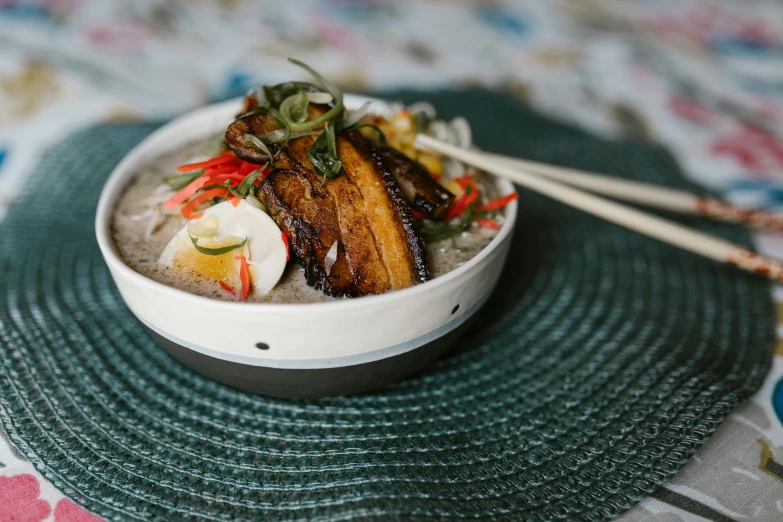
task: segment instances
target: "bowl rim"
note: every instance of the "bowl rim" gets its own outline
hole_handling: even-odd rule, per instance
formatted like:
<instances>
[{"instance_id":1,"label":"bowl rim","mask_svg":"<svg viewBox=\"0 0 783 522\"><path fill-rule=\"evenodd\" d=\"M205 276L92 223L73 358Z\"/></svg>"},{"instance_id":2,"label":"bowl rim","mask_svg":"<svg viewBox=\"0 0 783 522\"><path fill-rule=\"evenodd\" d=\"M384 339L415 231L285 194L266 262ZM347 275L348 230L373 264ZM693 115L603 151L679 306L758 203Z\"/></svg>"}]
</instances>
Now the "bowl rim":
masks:
<instances>
[{"instance_id":1,"label":"bowl rim","mask_svg":"<svg viewBox=\"0 0 783 522\"><path fill-rule=\"evenodd\" d=\"M225 301L198 295L158 282L134 270L124 262L116 251L110 232L114 204L141 164L148 163L150 159L140 160L135 157L143 146L149 143L172 126L179 124L184 120L212 113L217 114L231 107L239 108L242 98L236 98L208 105L186 112L161 126L128 151L114 168L104 183L98 201L95 219L95 233L101 253L108 266L136 285L177 298L187 300L193 303L233 311L251 312L255 311L278 315L297 311L309 313L313 312L344 311L363 306L377 305L414 298L420 294L444 286L465 275L489 256L509 237L515 225L518 205L518 200L514 200L505 207L506 215L500 231L478 254L462 265L445 274L411 287L380 294L351 298L339 298L329 301L309 303L276 303ZM347 107L356 108L367 102L388 106L395 102L378 98L345 93L345 103ZM513 184L502 178L492 176L502 196L515 191Z\"/></svg>"}]
</instances>

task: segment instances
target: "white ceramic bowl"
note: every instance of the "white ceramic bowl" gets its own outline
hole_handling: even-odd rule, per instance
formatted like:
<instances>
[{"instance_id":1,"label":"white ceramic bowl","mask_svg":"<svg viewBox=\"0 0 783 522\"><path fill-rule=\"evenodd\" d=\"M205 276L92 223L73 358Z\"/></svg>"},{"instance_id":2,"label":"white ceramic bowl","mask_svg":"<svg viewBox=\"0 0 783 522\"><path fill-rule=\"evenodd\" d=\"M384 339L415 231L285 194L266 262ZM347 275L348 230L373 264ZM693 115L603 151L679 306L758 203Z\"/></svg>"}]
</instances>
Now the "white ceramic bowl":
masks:
<instances>
[{"instance_id":1,"label":"white ceramic bowl","mask_svg":"<svg viewBox=\"0 0 783 522\"><path fill-rule=\"evenodd\" d=\"M308 304L275 304L226 302L198 296L159 283L132 270L120 259L110 233L112 211L124 188L138 170L155 159L186 144L224 131L239 110L242 101L237 99L195 110L161 127L129 152L110 175L99 198L95 225L99 247L124 301L157 342L177 359L209 377L251 391L287 397L316 397L365 391L418 370L439 356L449 345L458 330L486 301L496 284L508 252L517 209L515 201L506 207L506 219L499 233L484 250L460 268L426 283L381 295ZM370 99L347 94L345 104L353 110ZM514 191L510 183L497 179L501 195ZM371 100L381 112L389 107L379 100ZM231 328L214 328L221 324L230 324Z\"/></svg>"}]
</instances>

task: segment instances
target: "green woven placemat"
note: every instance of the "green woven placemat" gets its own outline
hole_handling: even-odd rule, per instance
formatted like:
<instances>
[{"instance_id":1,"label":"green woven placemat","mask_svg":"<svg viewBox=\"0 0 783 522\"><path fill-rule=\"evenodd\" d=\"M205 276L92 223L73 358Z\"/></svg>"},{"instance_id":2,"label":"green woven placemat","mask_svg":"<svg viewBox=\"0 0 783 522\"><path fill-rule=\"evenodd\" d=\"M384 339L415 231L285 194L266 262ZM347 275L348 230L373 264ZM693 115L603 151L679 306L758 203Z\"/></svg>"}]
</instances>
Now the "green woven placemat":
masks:
<instances>
[{"instance_id":1,"label":"green woven placemat","mask_svg":"<svg viewBox=\"0 0 783 522\"><path fill-rule=\"evenodd\" d=\"M93 236L94 207L103 181L122 156L153 129L152 124L96 127L71 137L48 154L0 228L0 368L2 423L14 444L61 490L91 511L117 520L323 520L368 519L605 520L627 509L676 473L736 404L759 387L771 361L775 322L767 281L668 247L529 193L521 193L518 228L505 274L478 327L460 342L458 352L425 373L372 394L315 401L290 401L247 394L202 378L171 359L151 341L123 303L101 258ZM446 114L465 114L472 123L478 144L487 149L676 186L688 186L667 154L649 145L603 141L542 118L497 95L480 92L426 94ZM679 217L687 223L748 245L748 233L738 229ZM426 97L407 92L407 101Z\"/></svg>"}]
</instances>

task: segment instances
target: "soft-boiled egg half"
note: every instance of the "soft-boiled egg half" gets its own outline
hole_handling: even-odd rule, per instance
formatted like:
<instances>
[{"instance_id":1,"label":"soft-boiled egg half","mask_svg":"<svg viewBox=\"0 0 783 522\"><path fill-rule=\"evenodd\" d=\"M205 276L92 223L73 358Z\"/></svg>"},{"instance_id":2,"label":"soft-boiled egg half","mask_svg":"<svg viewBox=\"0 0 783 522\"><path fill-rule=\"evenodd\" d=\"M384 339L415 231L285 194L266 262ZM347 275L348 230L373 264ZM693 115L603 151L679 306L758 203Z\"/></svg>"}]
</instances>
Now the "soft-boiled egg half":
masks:
<instances>
[{"instance_id":1,"label":"soft-boiled egg half","mask_svg":"<svg viewBox=\"0 0 783 522\"><path fill-rule=\"evenodd\" d=\"M284 272L288 255L288 244L280 229L267 214L244 200L222 202L203 211L203 216L188 223L169 242L158 260L159 264L181 272L214 281L235 290L238 295L241 287L241 255L247 262L252 292L267 293L274 287Z\"/></svg>"}]
</instances>

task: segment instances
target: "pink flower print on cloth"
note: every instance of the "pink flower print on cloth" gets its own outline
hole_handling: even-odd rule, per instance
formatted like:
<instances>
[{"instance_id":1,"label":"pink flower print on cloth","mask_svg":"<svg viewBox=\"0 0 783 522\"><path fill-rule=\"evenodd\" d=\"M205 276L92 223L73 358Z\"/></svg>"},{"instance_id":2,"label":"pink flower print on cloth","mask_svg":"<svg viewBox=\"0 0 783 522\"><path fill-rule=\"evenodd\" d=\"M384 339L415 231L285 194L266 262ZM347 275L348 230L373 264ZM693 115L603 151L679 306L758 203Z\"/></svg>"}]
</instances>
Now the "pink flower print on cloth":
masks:
<instances>
[{"instance_id":1,"label":"pink flower print on cloth","mask_svg":"<svg viewBox=\"0 0 783 522\"><path fill-rule=\"evenodd\" d=\"M55 522L103 522L103 519L95 515L90 513L83 508L77 505L70 500L64 498L57 503L54 514Z\"/></svg>"},{"instance_id":2,"label":"pink flower print on cloth","mask_svg":"<svg viewBox=\"0 0 783 522\"><path fill-rule=\"evenodd\" d=\"M48 502L40 498L40 486L37 478L30 474L20 474L9 477L0 476L0 521L29 522L40 522L48 517L52 508Z\"/></svg>"}]
</instances>

